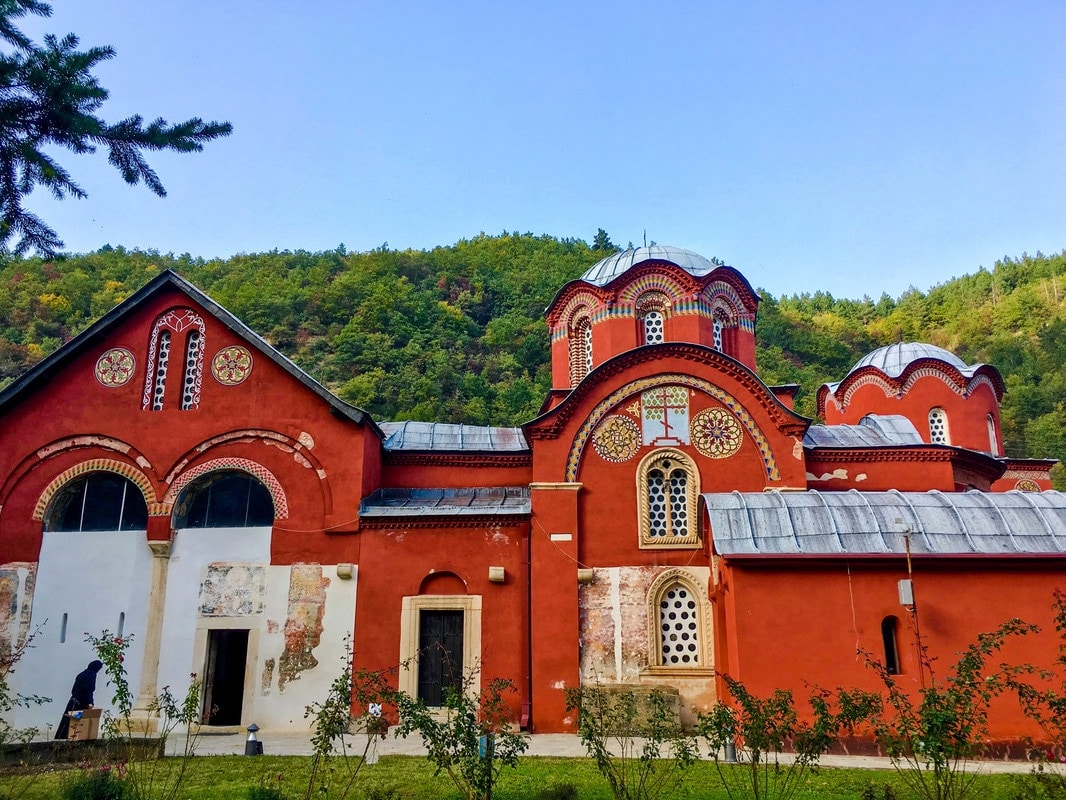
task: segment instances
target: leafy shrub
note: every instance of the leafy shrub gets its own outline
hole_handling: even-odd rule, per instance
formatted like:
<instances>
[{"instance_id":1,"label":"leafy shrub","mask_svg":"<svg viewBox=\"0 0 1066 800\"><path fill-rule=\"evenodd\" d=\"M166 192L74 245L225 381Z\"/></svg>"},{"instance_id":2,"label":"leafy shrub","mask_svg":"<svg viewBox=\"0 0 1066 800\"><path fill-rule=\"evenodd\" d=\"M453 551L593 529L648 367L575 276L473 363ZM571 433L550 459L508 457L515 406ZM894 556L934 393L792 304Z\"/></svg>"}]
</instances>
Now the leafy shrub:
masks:
<instances>
[{"instance_id":1,"label":"leafy shrub","mask_svg":"<svg viewBox=\"0 0 1066 800\"><path fill-rule=\"evenodd\" d=\"M814 716L811 724L800 720L791 691L777 689L767 698L760 698L749 692L739 680L723 676L734 704L719 701L709 713L698 715L697 729L709 746L711 755L728 796L734 800L741 798L787 800L796 794L808 770L816 768L818 761L843 731L850 733L880 708L880 698L876 695L858 690L838 692L835 698L827 691L815 690L808 699ZM733 746L741 757L739 765L723 765L721 754ZM788 748L793 754L784 760L781 754Z\"/></svg>"},{"instance_id":2,"label":"leafy shrub","mask_svg":"<svg viewBox=\"0 0 1066 800\"><path fill-rule=\"evenodd\" d=\"M537 800L577 800L578 795L576 786L573 783L567 782L554 784L541 789L535 796Z\"/></svg>"},{"instance_id":3,"label":"leafy shrub","mask_svg":"<svg viewBox=\"0 0 1066 800\"><path fill-rule=\"evenodd\" d=\"M635 690L593 686L566 689L567 709L578 711L578 734L616 800L653 800L667 795L680 784L685 770L697 760L698 752L694 738L684 733L678 720L676 697L659 688L640 695Z\"/></svg>"},{"instance_id":4,"label":"leafy shrub","mask_svg":"<svg viewBox=\"0 0 1066 800\"><path fill-rule=\"evenodd\" d=\"M914 795L925 800L962 800L975 792L977 771L967 768L967 764L985 753L990 705L994 697L1016 684L1013 670L993 666L989 664L1011 638L1036 632L1039 628L1016 619L1004 621L995 631L980 634L961 654L945 679L938 678L924 642L919 641L919 658L923 683L916 697L887 668L868 653L863 653L868 666L876 671L885 689L885 714L870 717L875 739L889 756L898 773Z\"/></svg>"},{"instance_id":5,"label":"leafy shrub","mask_svg":"<svg viewBox=\"0 0 1066 800\"><path fill-rule=\"evenodd\" d=\"M423 700L412 698L404 692L395 693L395 701L401 718L395 735L402 736L418 733L427 749L427 756L440 772L446 773L466 800L491 800L493 789L504 767L516 768L520 754L528 748L528 739L515 731L511 712L503 696L517 691L512 681L497 678L490 681L483 690L475 691L472 683L478 673L464 676L459 687L447 687L444 692L444 706L440 709L429 709Z\"/></svg>"},{"instance_id":6,"label":"leafy shrub","mask_svg":"<svg viewBox=\"0 0 1066 800\"><path fill-rule=\"evenodd\" d=\"M78 773L62 786L61 800L132 800L135 796L133 788L120 769L104 768Z\"/></svg>"}]
</instances>

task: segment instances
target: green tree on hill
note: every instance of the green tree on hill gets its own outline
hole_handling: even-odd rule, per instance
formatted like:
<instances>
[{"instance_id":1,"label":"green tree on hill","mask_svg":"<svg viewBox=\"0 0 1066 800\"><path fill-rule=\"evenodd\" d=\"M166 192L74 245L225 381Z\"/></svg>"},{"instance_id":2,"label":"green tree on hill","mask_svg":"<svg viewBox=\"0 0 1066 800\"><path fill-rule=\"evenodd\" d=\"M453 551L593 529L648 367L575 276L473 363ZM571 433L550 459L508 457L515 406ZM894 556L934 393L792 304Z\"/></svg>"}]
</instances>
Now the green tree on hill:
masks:
<instances>
[{"instance_id":1,"label":"green tree on hill","mask_svg":"<svg viewBox=\"0 0 1066 800\"><path fill-rule=\"evenodd\" d=\"M195 118L171 125L160 117L147 124L139 114L110 124L95 114L110 95L92 73L99 64L114 57L115 51L106 45L80 50L77 36L45 36L43 44L34 43L15 26L14 21L28 14L51 16L51 6L39 0L0 0L0 38L9 48L0 53L0 246L20 254L32 250L50 256L63 245L57 234L43 220L23 207L23 199L40 185L56 197L86 198L86 192L75 182L70 173L47 153L49 148L57 146L79 155L93 152L99 147L107 147L109 161L132 186L142 181L155 195L166 196L165 188L144 157L145 151L199 152L205 142L230 134L232 125Z\"/></svg>"}]
</instances>

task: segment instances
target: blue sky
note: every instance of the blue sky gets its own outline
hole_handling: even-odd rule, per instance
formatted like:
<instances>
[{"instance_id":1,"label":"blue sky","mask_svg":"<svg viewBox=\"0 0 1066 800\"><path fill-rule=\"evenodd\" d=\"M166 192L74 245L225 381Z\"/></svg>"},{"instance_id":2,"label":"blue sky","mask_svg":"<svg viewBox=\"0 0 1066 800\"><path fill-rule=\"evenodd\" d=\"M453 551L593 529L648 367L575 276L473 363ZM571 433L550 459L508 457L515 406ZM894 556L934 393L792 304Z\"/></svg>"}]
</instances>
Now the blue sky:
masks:
<instances>
[{"instance_id":1,"label":"blue sky","mask_svg":"<svg viewBox=\"0 0 1066 800\"><path fill-rule=\"evenodd\" d=\"M719 257L774 295L823 289L839 297L898 295L912 285L923 289L1009 256L1066 249L1066 4L1059 2L560 2L406 2L288 2L236 0L189 4L148 0L57 0L52 18L23 22L27 33L78 33L83 45L111 44L118 56L97 71L112 97L100 113L110 121L132 113L176 121L192 116L232 121L235 133L194 155L155 155L150 159L170 193L166 200L124 184L102 155L63 158L90 199L55 202L38 191L29 202L77 253L111 244L211 257L278 249L428 248L503 229L590 240L601 226L620 244L656 241Z\"/></svg>"}]
</instances>

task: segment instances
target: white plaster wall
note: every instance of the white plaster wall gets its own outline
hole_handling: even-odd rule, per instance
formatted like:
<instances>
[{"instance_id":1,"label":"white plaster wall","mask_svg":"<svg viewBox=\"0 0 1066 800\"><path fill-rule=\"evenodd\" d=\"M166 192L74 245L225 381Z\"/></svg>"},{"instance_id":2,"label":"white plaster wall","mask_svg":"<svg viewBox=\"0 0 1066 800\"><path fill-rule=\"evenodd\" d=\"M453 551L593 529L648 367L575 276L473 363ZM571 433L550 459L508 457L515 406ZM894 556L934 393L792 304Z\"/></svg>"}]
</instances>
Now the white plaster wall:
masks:
<instances>
[{"instance_id":1,"label":"white plaster wall","mask_svg":"<svg viewBox=\"0 0 1066 800\"><path fill-rule=\"evenodd\" d=\"M250 662L246 684L251 686L251 700L246 702L242 713L244 725L254 722L262 729L307 729L309 723L304 717L306 705L324 698L331 682L342 671L346 638L352 635L355 615L356 575L347 580L337 577L336 565L322 565L322 574L328 581L321 639L313 654L319 665L302 673L280 690L278 664L285 646L284 627L289 608L290 566L268 566L263 612L231 617L202 617L199 612L200 587L208 567L214 564L245 565L269 565L270 555L270 528L237 528L233 529L187 529L176 532L170 560L158 686L167 686L180 699L188 689L191 672L203 676L205 631L209 627L246 628L259 633L249 639ZM274 659L273 672L266 673L267 659Z\"/></svg>"},{"instance_id":2,"label":"white plaster wall","mask_svg":"<svg viewBox=\"0 0 1066 800\"><path fill-rule=\"evenodd\" d=\"M270 527L224 529L220 528L184 529L175 532L169 561L158 679L158 688L169 686L171 691L179 700L185 696L193 673L202 677L204 664L194 662L194 647L197 629L200 586L208 565L216 562L265 565L270 562ZM262 623L257 617L248 617L231 627L258 628Z\"/></svg>"},{"instance_id":3,"label":"white plaster wall","mask_svg":"<svg viewBox=\"0 0 1066 800\"><path fill-rule=\"evenodd\" d=\"M18 692L52 697L52 702L43 706L16 710L13 720L16 727L36 726L46 733L48 725L54 730L68 699L73 678L96 656L85 640L85 633L99 635L105 628L115 635L121 613L125 613L124 632L135 637L126 657L127 678L135 694L140 679L152 559L144 531L122 531L114 532L44 532L32 604L30 630L40 630L18 667L12 682ZM101 672L95 696L97 706L110 708L112 691ZM62 614L68 615L65 643L60 641Z\"/></svg>"},{"instance_id":4,"label":"white plaster wall","mask_svg":"<svg viewBox=\"0 0 1066 800\"><path fill-rule=\"evenodd\" d=\"M254 683L253 716L245 718L265 729L309 730L310 721L304 717L307 705L324 700L332 682L341 672L350 656L346 651L345 642L350 642L354 630L357 571L354 567L352 579L342 579L337 576L336 565L322 565L323 576L330 581L326 591L326 602L321 639L313 654L318 663L315 668L303 671L281 690L277 665L285 646L284 626L288 611L290 567L279 566L270 568L267 595L267 625L260 639ZM274 658L275 667L268 685L263 680L265 661Z\"/></svg>"}]
</instances>

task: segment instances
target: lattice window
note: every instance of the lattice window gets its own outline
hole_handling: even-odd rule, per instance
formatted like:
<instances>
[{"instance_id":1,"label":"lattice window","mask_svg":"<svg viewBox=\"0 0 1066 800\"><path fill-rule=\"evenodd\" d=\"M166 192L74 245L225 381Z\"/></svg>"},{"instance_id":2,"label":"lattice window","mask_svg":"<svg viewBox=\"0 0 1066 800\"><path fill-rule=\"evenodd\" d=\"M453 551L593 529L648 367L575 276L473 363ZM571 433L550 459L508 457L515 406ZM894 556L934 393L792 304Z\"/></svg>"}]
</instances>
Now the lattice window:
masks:
<instances>
[{"instance_id":1,"label":"lattice window","mask_svg":"<svg viewBox=\"0 0 1066 800\"><path fill-rule=\"evenodd\" d=\"M156 320L149 341L145 387L141 409L164 410L171 346L183 357L179 367L182 371L181 399L179 405L183 411L199 407L205 347L205 325L203 319L191 308L169 310Z\"/></svg>"},{"instance_id":2,"label":"lattice window","mask_svg":"<svg viewBox=\"0 0 1066 800\"><path fill-rule=\"evenodd\" d=\"M202 359L201 345L202 335L199 330L193 330L187 335L185 365L183 376L183 390L181 406L182 410L190 410L198 405L199 392L202 380L202 373L201 369Z\"/></svg>"},{"instance_id":3,"label":"lattice window","mask_svg":"<svg viewBox=\"0 0 1066 800\"><path fill-rule=\"evenodd\" d=\"M947 416L945 410L938 407L930 410L928 418L930 437L930 443L935 444L950 444Z\"/></svg>"},{"instance_id":4,"label":"lattice window","mask_svg":"<svg viewBox=\"0 0 1066 800\"><path fill-rule=\"evenodd\" d=\"M999 449L998 438L996 432L995 418L991 414L987 416L987 425L989 441L990 451L993 455L999 455Z\"/></svg>"},{"instance_id":5,"label":"lattice window","mask_svg":"<svg viewBox=\"0 0 1066 800\"><path fill-rule=\"evenodd\" d=\"M664 342L664 318L661 311L652 310L644 313L642 317L642 321L644 338L644 344L658 344Z\"/></svg>"},{"instance_id":6,"label":"lattice window","mask_svg":"<svg viewBox=\"0 0 1066 800\"><path fill-rule=\"evenodd\" d=\"M660 596L658 607L658 625L660 640L660 662L662 666L675 667L695 667L701 663L700 642L700 609L698 599L688 586L679 581L675 581L664 588Z\"/></svg>"},{"instance_id":7,"label":"lattice window","mask_svg":"<svg viewBox=\"0 0 1066 800\"><path fill-rule=\"evenodd\" d=\"M164 330L159 333L157 342L157 360L154 379L154 388L151 403L151 409L157 411L163 409L166 383L166 378L169 361L171 338L171 331Z\"/></svg>"},{"instance_id":8,"label":"lattice window","mask_svg":"<svg viewBox=\"0 0 1066 800\"><path fill-rule=\"evenodd\" d=\"M724 323L717 315L713 317L712 323L713 345L714 349L721 351L723 350L723 339Z\"/></svg>"},{"instance_id":9,"label":"lattice window","mask_svg":"<svg viewBox=\"0 0 1066 800\"><path fill-rule=\"evenodd\" d=\"M698 494L698 474L692 460L679 450L667 450L654 453L645 458L637 472L639 507L640 546L650 548L691 547L698 545L698 533L695 523L695 511Z\"/></svg>"},{"instance_id":10,"label":"lattice window","mask_svg":"<svg viewBox=\"0 0 1066 800\"><path fill-rule=\"evenodd\" d=\"M569 342L570 376L571 386L576 386L592 370L593 360L591 319L586 315L577 318L571 325L569 335Z\"/></svg>"}]
</instances>

